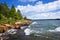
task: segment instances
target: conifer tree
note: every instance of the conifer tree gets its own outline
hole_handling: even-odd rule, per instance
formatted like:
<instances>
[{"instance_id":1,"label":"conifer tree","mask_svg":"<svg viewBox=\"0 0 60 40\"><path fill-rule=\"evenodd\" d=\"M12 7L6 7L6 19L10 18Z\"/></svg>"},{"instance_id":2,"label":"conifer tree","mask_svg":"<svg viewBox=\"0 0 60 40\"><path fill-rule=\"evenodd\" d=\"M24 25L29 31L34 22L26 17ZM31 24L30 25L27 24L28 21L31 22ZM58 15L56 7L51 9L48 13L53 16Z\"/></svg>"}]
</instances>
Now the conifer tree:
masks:
<instances>
[{"instance_id":1,"label":"conifer tree","mask_svg":"<svg viewBox=\"0 0 60 40\"><path fill-rule=\"evenodd\" d=\"M15 17L16 13L16 11L14 5L12 5L10 12L10 17L13 18Z\"/></svg>"},{"instance_id":2,"label":"conifer tree","mask_svg":"<svg viewBox=\"0 0 60 40\"><path fill-rule=\"evenodd\" d=\"M20 11L21 10L17 10L17 14L19 19L23 19L22 15Z\"/></svg>"}]
</instances>

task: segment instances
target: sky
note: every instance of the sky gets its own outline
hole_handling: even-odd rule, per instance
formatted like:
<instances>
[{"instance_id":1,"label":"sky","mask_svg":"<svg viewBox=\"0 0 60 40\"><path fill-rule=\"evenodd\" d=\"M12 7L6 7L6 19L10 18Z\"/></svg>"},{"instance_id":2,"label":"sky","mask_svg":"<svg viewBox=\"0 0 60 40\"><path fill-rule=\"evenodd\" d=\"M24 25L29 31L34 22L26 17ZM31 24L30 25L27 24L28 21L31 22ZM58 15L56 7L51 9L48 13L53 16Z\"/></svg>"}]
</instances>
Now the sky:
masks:
<instances>
[{"instance_id":1,"label":"sky","mask_svg":"<svg viewBox=\"0 0 60 40\"><path fill-rule=\"evenodd\" d=\"M14 5L16 10L18 10L18 8L21 12L23 16L25 16L30 19L51 19L60 18L60 0L0 0L0 3L2 3L6 2L9 8L10 7L11 7L13 3Z\"/></svg>"}]
</instances>

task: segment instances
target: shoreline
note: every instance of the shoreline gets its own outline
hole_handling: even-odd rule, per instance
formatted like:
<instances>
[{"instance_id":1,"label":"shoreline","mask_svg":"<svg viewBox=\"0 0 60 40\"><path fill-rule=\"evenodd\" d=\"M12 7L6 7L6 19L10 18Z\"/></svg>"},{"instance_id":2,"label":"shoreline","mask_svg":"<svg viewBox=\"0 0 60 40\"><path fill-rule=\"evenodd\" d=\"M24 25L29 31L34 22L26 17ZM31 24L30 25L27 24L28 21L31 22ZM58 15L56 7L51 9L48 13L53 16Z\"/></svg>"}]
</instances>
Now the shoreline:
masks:
<instances>
[{"instance_id":1,"label":"shoreline","mask_svg":"<svg viewBox=\"0 0 60 40\"><path fill-rule=\"evenodd\" d=\"M23 26L28 26L33 22L26 20L28 21L20 22L19 21L14 23L15 24L7 24L9 23L1 25L0 23L0 33L3 33L10 29L19 29Z\"/></svg>"},{"instance_id":2,"label":"shoreline","mask_svg":"<svg viewBox=\"0 0 60 40\"><path fill-rule=\"evenodd\" d=\"M5 39L9 39L10 37L9 36L11 35L6 32L10 30L13 29L11 32L13 32L14 29L16 29L18 31L18 30L21 30L20 32L23 32L19 34L21 34L24 35L24 32L21 30L21 27L25 26L24 27L29 25L32 23L31 21L26 21L22 23L22 22L16 22L16 23L11 25L10 24L3 24L3 25L0 25L0 32L2 35L0 35L0 40L2 37L5 40ZM12 35L15 35L15 34L12 34ZM17 33L17 32L16 32ZM19 32L18 32L19 33ZM5 34L6 33L6 34ZM7 34L7 35L6 34Z\"/></svg>"}]
</instances>

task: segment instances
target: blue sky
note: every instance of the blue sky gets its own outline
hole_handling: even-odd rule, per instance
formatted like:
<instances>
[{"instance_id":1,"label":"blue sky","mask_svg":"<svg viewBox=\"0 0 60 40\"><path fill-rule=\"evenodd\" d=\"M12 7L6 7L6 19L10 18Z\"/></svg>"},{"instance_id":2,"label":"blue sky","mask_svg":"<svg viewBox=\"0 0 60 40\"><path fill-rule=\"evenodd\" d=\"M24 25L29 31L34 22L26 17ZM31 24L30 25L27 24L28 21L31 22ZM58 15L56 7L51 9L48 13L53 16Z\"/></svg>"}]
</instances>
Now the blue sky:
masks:
<instances>
[{"instance_id":1,"label":"blue sky","mask_svg":"<svg viewBox=\"0 0 60 40\"><path fill-rule=\"evenodd\" d=\"M16 5L14 6L21 5L25 6L29 4L34 6L36 3L36 2L41 1L45 4L47 3L57 1L55 0L37 0L33 1L23 0L0 0L0 2L4 3L5 1L10 8L12 4Z\"/></svg>"},{"instance_id":2,"label":"blue sky","mask_svg":"<svg viewBox=\"0 0 60 40\"><path fill-rule=\"evenodd\" d=\"M13 3L15 6L16 10L18 10L18 8L21 12L23 16L27 16L27 18L32 19L49 19L60 18L60 0L0 0L0 3L2 3L6 2L9 8L10 7L11 7Z\"/></svg>"}]
</instances>

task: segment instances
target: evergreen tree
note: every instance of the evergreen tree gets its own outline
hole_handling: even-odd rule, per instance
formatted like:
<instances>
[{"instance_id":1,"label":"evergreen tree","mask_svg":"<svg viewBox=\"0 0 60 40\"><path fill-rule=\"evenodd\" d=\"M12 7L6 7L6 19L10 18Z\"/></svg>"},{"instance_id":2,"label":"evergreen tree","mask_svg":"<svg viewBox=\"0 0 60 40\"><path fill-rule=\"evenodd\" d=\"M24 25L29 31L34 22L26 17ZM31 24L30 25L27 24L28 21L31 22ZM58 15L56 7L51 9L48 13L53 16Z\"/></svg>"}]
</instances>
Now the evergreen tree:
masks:
<instances>
[{"instance_id":1,"label":"evergreen tree","mask_svg":"<svg viewBox=\"0 0 60 40\"><path fill-rule=\"evenodd\" d=\"M26 20L27 18L25 15L24 19Z\"/></svg>"},{"instance_id":2,"label":"evergreen tree","mask_svg":"<svg viewBox=\"0 0 60 40\"><path fill-rule=\"evenodd\" d=\"M0 3L0 14L4 14L4 10L3 5L4 4Z\"/></svg>"},{"instance_id":3,"label":"evergreen tree","mask_svg":"<svg viewBox=\"0 0 60 40\"><path fill-rule=\"evenodd\" d=\"M14 18L16 13L16 11L14 5L12 5L10 12L10 18Z\"/></svg>"},{"instance_id":4,"label":"evergreen tree","mask_svg":"<svg viewBox=\"0 0 60 40\"><path fill-rule=\"evenodd\" d=\"M20 11L21 10L17 10L17 15L19 19L23 19L22 15Z\"/></svg>"},{"instance_id":5,"label":"evergreen tree","mask_svg":"<svg viewBox=\"0 0 60 40\"><path fill-rule=\"evenodd\" d=\"M7 16L8 18L9 10L9 9L6 3L2 4L1 2L0 7L0 14L2 14L6 17Z\"/></svg>"},{"instance_id":6,"label":"evergreen tree","mask_svg":"<svg viewBox=\"0 0 60 40\"><path fill-rule=\"evenodd\" d=\"M3 19L5 20L7 18L2 14L0 14L0 20L4 20Z\"/></svg>"},{"instance_id":7,"label":"evergreen tree","mask_svg":"<svg viewBox=\"0 0 60 40\"><path fill-rule=\"evenodd\" d=\"M6 3L0 3L0 23L14 23L16 20L20 20L23 19L23 17L21 13L20 10L18 10L16 11L15 7L14 7L14 5L12 5L11 9L8 7ZM28 19L26 17L24 19ZM1 20L1 19L3 19ZM3 20L3 21L2 21Z\"/></svg>"},{"instance_id":8,"label":"evergreen tree","mask_svg":"<svg viewBox=\"0 0 60 40\"><path fill-rule=\"evenodd\" d=\"M10 11L6 3L5 2L3 6L4 8L4 12L5 16L9 17L9 11Z\"/></svg>"}]
</instances>

